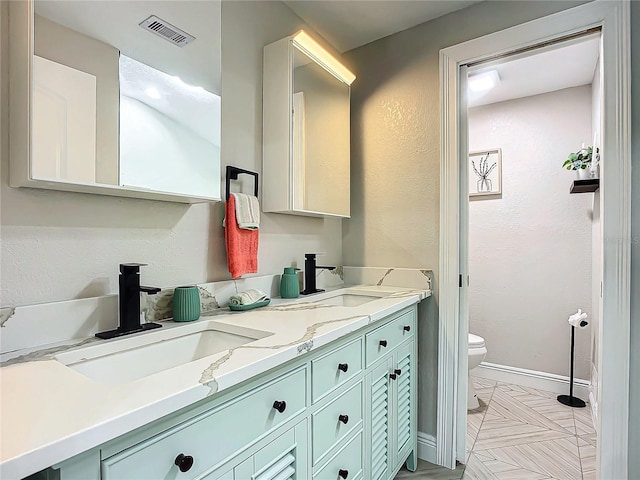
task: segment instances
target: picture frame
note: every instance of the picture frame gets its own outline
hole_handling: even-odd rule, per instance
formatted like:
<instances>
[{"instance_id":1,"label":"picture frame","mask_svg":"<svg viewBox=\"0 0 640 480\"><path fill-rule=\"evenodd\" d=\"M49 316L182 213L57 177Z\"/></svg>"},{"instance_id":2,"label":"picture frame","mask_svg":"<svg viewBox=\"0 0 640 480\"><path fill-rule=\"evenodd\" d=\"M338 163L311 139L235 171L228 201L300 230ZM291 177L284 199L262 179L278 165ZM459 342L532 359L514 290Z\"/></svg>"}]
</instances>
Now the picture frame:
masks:
<instances>
[{"instance_id":1,"label":"picture frame","mask_svg":"<svg viewBox=\"0 0 640 480\"><path fill-rule=\"evenodd\" d=\"M468 177L469 189L469 197L494 196L502 194L502 157L500 148L495 148L470 152L468 165L469 173Z\"/></svg>"}]
</instances>

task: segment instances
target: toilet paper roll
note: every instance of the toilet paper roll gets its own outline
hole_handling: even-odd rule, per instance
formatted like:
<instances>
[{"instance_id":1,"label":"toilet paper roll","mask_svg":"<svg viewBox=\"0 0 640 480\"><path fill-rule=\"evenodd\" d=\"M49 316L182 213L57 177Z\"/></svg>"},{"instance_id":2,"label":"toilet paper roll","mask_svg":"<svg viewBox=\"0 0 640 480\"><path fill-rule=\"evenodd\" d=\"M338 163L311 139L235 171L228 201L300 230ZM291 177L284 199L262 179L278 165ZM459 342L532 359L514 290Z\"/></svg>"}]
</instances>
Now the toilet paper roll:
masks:
<instances>
[{"instance_id":1,"label":"toilet paper roll","mask_svg":"<svg viewBox=\"0 0 640 480\"><path fill-rule=\"evenodd\" d=\"M568 317L568 323L574 327L579 328L585 328L588 326L588 322L586 320L589 314L581 312L581 309L578 309L577 313L576 313Z\"/></svg>"}]
</instances>

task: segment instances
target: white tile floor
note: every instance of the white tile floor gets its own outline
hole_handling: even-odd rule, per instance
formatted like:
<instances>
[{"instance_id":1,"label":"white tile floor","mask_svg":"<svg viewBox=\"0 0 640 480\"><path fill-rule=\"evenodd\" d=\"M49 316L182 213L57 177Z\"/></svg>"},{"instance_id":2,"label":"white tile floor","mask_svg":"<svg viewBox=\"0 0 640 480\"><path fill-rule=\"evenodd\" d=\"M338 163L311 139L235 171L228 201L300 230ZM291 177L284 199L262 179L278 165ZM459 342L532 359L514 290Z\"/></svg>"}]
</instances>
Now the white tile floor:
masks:
<instances>
[{"instance_id":1,"label":"white tile floor","mask_svg":"<svg viewBox=\"0 0 640 480\"><path fill-rule=\"evenodd\" d=\"M420 462L416 472L401 471L396 478L447 480L509 480L513 479L534 480L595 480L595 453L596 437L589 406L585 408L573 408L562 405L556 399L557 394L524 387L477 378L473 378L481 407L469 412L467 427L467 467L461 465L454 471L437 467L426 462Z\"/></svg>"}]
</instances>

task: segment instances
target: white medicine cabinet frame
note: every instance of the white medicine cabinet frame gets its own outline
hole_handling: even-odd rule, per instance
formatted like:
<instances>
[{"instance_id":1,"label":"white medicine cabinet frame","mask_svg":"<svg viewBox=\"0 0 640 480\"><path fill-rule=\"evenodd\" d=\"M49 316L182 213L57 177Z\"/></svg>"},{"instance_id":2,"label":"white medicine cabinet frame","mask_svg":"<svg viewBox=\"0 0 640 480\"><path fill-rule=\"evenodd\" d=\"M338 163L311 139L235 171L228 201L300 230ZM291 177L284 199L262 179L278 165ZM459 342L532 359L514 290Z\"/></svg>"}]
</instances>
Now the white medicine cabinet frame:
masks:
<instances>
[{"instance_id":1,"label":"white medicine cabinet frame","mask_svg":"<svg viewBox=\"0 0 640 480\"><path fill-rule=\"evenodd\" d=\"M295 34L268 45L264 49L263 108L263 186L262 211L317 217L350 217L350 86L356 76L302 29Z\"/></svg>"}]
</instances>

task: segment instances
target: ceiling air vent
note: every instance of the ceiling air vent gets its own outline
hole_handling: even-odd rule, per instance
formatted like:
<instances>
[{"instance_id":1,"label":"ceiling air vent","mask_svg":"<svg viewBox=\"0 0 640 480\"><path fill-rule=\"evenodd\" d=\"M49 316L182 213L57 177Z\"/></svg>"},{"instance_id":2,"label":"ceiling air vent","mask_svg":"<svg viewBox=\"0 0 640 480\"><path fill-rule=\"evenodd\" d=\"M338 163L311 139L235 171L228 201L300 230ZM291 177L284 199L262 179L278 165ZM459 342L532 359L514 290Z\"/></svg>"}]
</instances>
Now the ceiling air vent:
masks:
<instances>
[{"instance_id":1,"label":"ceiling air vent","mask_svg":"<svg viewBox=\"0 0 640 480\"><path fill-rule=\"evenodd\" d=\"M182 47L190 43L195 40L195 37L176 27L154 15L152 15L139 24L141 27L159 36L179 47Z\"/></svg>"}]
</instances>

